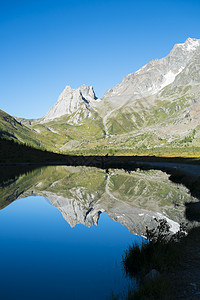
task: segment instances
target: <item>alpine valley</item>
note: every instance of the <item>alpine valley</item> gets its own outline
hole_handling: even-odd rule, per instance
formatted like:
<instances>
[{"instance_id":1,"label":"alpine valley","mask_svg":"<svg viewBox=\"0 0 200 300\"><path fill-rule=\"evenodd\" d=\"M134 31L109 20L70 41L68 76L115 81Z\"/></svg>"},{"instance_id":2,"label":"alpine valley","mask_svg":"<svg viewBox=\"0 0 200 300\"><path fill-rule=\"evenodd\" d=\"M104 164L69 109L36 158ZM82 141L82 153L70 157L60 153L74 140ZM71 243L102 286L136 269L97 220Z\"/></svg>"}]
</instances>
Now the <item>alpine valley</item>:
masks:
<instances>
[{"instance_id":1,"label":"alpine valley","mask_svg":"<svg viewBox=\"0 0 200 300\"><path fill-rule=\"evenodd\" d=\"M126 154L140 154L177 156L200 156L200 40L189 38L182 44L176 44L167 56L161 59L154 59L137 71L124 77L122 81L114 87L108 90L101 99L97 98L92 86L83 85L75 90L67 85L55 104L43 118L30 120L12 117L0 110L0 136L5 139L18 141L36 147L59 153L82 154L107 154L111 155Z\"/></svg>"}]
</instances>

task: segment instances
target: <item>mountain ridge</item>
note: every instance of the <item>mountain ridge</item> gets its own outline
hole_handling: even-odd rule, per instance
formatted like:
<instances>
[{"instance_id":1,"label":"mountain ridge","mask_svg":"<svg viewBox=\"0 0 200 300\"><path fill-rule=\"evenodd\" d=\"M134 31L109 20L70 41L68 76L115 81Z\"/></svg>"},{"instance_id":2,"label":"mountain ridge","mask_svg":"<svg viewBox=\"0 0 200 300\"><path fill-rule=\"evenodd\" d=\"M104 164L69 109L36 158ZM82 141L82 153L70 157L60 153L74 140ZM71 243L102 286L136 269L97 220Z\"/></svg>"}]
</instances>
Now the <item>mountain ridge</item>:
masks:
<instances>
[{"instance_id":1,"label":"mountain ridge","mask_svg":"<svg viewBox=\"0 0 200 300\"><path fill-rule=\"evenodd\" d=\"M200 40L189 38L182 44L176 44L167 56L163 58L159 59L154 59L138 70L125 76L124 76L123 80L114 87L106 91L102 98L101 104L108 97L111 102L110 97L114 97L117 95L129 95L139 97L145 97L150 96L158 92L174 81L177 75L181 73L186 66L191 60L200 46ZM92 86L90 87L83 85L77 89L73 89L69 86L66 86L64 90L58 99L57 103L61 102L61 99L67 101L68 100L67 96L73 92L87 91L84 98L87 100L88 94L91 93L89 103L96 99L96 97ZM69 106L65 114L62 110L62 115L72 113L75 111L71 110ZM149 72L155 69L156 73L153 79L151 79L151 75ZM94 104L96 109L97 109L99 101L90 104ZM47 121L49 112L44 116ZM77 99L75 99L75 104L77 104ZM161 68L165 69L162 72ZM147 78L144 76L148 74ZM55 113L55 119L57 116ZM84 100L83 98L81 99L78 100ZM50 110L56 105L55 104ZM51 119L54 117L52 115ZM139 79L136 77L140 77ZM136 85L138 86L136 89Z\"/></svg>"},{"instance_id":2,"label":"mountain ridge","mask_svg":"<svg viewBox=\"0 0 200 300\"><path fill-rule=\"evenodd\" d=\"M55 104L43 118L35 120L26 120L20 119L21 123L26 125L44 139L44 147L47 139L49 144L49 149L58 152L80 151L84 153L88 151L94 153L104 153L109 150L122 153L130 152L139 153L151 150L154 152L173 149L192 149L200 146L200 90L199 86L200 76L200 40L189 38L184 43L175 45L166 57L159 59L154 59L135 72L124 76L123 80L114 87L106 91L101 100L97 98L92 86L83 85L75 90L67 85Z\"/></svg>"}]
</instances>

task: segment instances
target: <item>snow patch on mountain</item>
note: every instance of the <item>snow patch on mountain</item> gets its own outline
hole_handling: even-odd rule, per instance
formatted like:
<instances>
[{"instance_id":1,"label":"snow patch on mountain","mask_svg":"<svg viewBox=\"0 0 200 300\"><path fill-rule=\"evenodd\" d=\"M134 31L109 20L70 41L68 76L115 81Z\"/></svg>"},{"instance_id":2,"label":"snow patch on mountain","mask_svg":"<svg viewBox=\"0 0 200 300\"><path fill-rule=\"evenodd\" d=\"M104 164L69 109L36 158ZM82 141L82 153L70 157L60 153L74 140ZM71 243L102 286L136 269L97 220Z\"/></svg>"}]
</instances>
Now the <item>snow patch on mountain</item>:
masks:
<instances>
[{"instance_id":1,"label":"snow patch on mountain","mask_svg":"<svg viewBox=\"0 0 200 300\"><path fill-rule=\"evenodd\" d=\"M195 51L197 48L198 47L200 46L200 41L198 39L192 38L188 38L185 42L184 44L178 44L176 45L184 48L185 48L186 51Z\"/></svg>"},{"instance_id":2,"label":"snow patch on mountain","mask_svg":"<svg viewBox=\"0 0 200 300\"><path fill-rule=\"evenodd\" d=\"M154 90L152 94L152 95L158 92L168 85L172 83L175 79L178 74L185 68L181 67L178 71L177 73L173 73L171 70L167 73L164 76L164 80L162 84L159 88Z\"/></svg>"},{"instance_id":3,"label":"snow patch on mountain","mask_svg":"<svg viewBox=\"0 0 200 300\"><path fill-rule=\"evenodd\" d=\"M90 118L92 115L92 111L96 112L102 117L106 135L108 135L107 121L114 112L115 110L120 109L129 102L133 103L140 99L145 99L158 93L168 85L176 83L178 79L182 81L183 80L180 76L185 72L188 66L200 53L200 40L189 38L183 44L176 44L166 57L159 59L154 59L137 71L124 77L122 81L114 87L110 89L106 92L101 100L96 97L92 86L83 85L77 89L73 89L69 86L66 87L59 97L57 102L48 112L40 122L44 123L59 117L66 115L68 116L67 123L69 124L80 125L86 118Z\"/></svg>"},{"instance_id":4,"label":"snow patch on mountain","mask_svg":"<svg viewBox=\"0 0 200 300\"><path fill-rule=\"evenodd\" d=\"M117 96L132 95L132 100L136 99L146 97L153 95L161 90L165 87L173 82L178 74L183 70L192 59L197 52L200 46L200 40L189 38L182 44L176 44L171 51L168 56L161 59L154 59L140 69L134 73L129 74L123 78L123 80L113 88L109 89L105 94L103 98L109 101L109 97L110 98ZM119 102L121 102L120 97L119 98Z\"/></svg>"}]
</instances>

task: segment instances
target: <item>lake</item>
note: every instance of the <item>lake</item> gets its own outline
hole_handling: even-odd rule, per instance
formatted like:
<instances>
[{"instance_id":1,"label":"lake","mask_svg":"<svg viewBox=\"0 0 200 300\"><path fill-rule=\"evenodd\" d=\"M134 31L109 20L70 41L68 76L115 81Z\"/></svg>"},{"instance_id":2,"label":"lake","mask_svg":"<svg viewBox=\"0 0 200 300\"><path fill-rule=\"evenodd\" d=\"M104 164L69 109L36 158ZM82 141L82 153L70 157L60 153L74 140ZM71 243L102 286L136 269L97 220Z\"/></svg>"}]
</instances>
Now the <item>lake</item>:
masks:
<instances>
[{"instance_id":1,"label":"lake","mask_svg":"<svg viewBox=\"0 0 200 300\"><path fill-rule=\"evenodd\" d=\"M122 256L130 244L134 243L141 244L144 240L146 225L150 228L156 226L155 218L166 218L173 232L178 230L180 222L184 221L185 202L195 201L184 186L171 182L167 174L158 170L144 170L128 171L113 169L105 170L89 167L49 166L35 169L20 175L8 177L0 186L0 262L1 268L0 277L1 299L17 300L30 299L112 299L112 294L124 300L129 288L136 288L136 281L126 277L122 268Z\"/></svg>"}]
</instances>

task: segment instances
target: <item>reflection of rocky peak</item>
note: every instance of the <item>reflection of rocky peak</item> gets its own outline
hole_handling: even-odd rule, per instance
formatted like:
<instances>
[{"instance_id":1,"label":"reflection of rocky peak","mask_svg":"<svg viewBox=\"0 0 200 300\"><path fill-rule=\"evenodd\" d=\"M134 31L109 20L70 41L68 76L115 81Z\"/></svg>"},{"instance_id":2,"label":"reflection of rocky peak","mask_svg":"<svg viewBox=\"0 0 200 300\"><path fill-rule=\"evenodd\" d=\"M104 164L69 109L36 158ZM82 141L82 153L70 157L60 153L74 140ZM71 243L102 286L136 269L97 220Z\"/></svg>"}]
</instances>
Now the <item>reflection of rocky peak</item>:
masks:
<instances>
[{"instance_id":1,"label":"reflection of rocky peak","mask_svg":"<svg viewBox=\"0 0 200 300\"><path fill-rule=\"evenodd\" d=\"M90 201L88 202L83 202L79 197L79 200L74 198L69 198L61 196L48 192L44 191L42 194L44 196L52 203L52 205L59 209L63 216L63 217L72 228L78 224L82 224L88 227L90 227L94 225L98 225L99 216L102 211L95 208L91 206ZM89 194L87 197L90 198Z\"/></svg>"},{"instance_id":2,"label":"reflection of rocky peak","mask_svg":"<svg viewBox=\"0 0 200 300\"><path fill-rule=\"evenodd\" d=\"M166 217L166 215L160 213L137 208L131 209L131 207L124 208L126 207L118 205L118 207L109 211L108 214L110 218L118 222L129 229L130 232L138 235L145 236L146 232L146 227L148 227L148 229L152 229L156 227L157 225L156 218L157 220L162 219L166 219L170 227L170 231L174 233L178 231L180 227L179 223L172 220Z\"/></svg>"},{"instance_id":3,"label":"reflection of rocky peak","mask_svg":"<svg viewBox=\"0 0 200 300\"><path fill-rule=\"evenodd\" d=\"M43 168L32 173L22 177L14 182L9 187L9 195L5 195L4 189L0 190L1 199L5 202L7 200L25 197L33 195L45 196L54 206L60 210L65 220L73 227L77 224L83 224L89 227L98 223L100 213L104 211L112 218L128 228L133 233L140 235L144 235L146 226L152 229L156 224L154 218L167 218L173 232L177 229L180 222L184 221L185 202L196 200L188 194L187 188L181 185L177 185L171 182L168 175L164 172L155 170L145 171L140 170L134 171L128 173L123 170L109 170L109 174L104 170L88 167L69 167L57 166ZM21 185L23 193L19 191ZM19 193L16 196L16 189Z\"/></svg>"},{"instance_id":4,"label":"reflection of rocky peak","mask_svg":"<svg viewBox=\"0 0 200 300\"><path fill-rule=\"evenodd\" d=\"M41 191L40 194L48 198L51 203L62 212L64 218L72 227L78 224L83 224L90 227L98 222L100 212L105 211L112 219L117 221L128 228L130 232L144 236L146 227L152 228L156 226L155 218L167 218L173 232L178 230L180 221L184 218L184 206L183 201L187 201L188 198L192 199L187 193L187 189L182 186L177 189L177 186L169 181L168 175L160 171L139 171L127 173L122 170L111 170L108 175L104 170L97 171L97 168L78 167L75 171L65 168L80 179L83 175L86 180L81 180L78 186L73 179L73 184L70 182L73 176L69 176L63 183L63 191L59 181L56 181L46 190ZM100 174L99 182L104 183L102 185L97 184L95 189L93 181ZM54 193L57 185L57 190L61 195ZM173 206L177 203L179 211ZM66 184L70 187L66 190ZM89 189L92 185L92 191ZM57 168L57 172L60 170Z\"/></svg>"}]
</instances>

